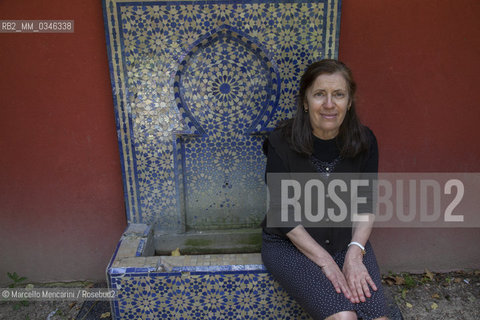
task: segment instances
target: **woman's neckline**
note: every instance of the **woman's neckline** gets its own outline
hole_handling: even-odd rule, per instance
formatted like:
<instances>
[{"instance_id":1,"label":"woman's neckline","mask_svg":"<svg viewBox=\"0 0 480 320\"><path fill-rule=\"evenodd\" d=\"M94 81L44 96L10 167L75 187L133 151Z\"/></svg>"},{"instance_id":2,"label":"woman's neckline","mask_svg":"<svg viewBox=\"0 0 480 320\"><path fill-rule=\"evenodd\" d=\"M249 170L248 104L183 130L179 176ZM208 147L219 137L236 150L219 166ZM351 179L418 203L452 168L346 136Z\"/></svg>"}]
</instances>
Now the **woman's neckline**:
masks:
<instances>
[{"instance_id":1,"label":"woman's neckline","mask_svg":"<svg viewBox=\"0 0 480 320\"><path fill-rule=\"evenodd\" d=\"M330 142L336 142L337 137L336 137L329 139L323 139L318 137L314 135L313 134L314 140L327 143Z\"/></svg>"}]
</instances>

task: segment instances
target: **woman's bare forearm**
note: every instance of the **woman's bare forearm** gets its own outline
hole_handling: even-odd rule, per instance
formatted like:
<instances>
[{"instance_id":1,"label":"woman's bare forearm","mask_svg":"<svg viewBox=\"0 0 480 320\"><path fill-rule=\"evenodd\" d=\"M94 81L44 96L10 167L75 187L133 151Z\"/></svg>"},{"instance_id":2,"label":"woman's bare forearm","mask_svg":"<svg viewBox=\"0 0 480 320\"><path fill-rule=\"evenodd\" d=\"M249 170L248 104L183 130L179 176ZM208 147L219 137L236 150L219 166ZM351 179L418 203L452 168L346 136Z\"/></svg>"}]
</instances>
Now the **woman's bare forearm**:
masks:
<instances>
[{"instance_id":1,"label":"woman's bare forearm","mask_svg":"<svg viewBox=\"0 0 480 320\"><path fill-rule=\"evenodd\" d=\"M364 248L369 238L373 227L374 219L374 214L363 214L360 216L362 219L362 221L356 221L353 226L352 233L352 237L351 242L355 242L360 243ZM349 246L349 251L354 251L356 256L361 255L361 248L355 245ZM363 221L364 218L367 221Z\"/></svg>"},{"instance_id":2,"label":"woman's bare forearm","mask_svg":"<svg viewBox=\"0 0 480 320\"><path fill-rule=\"evenodd\" d=\"M302 225L299 225L293 229L286 234L292 243L306 256L311 260L318 265L322 267L328 262L333 259L332 258L329 253L312 238Z\"/></svg>"}]
</instances>

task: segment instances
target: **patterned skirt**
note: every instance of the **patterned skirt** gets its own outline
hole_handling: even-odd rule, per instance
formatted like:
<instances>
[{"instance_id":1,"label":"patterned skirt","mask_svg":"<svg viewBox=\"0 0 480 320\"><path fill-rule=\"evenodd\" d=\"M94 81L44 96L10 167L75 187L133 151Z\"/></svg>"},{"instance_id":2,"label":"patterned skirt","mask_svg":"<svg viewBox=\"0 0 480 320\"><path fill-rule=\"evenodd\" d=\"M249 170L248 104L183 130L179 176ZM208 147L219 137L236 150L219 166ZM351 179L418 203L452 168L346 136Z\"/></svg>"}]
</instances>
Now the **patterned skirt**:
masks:
<instances>
[{"instance_id":1,"label":"patterned skirt","mask_svg":"<svg viewBox=\"0 0 480 320\"><path fill-rule=\"evenodd\" d=\"M313 319L324 319L336 313L343 311L355 311L360 319L367 320L387 316L387 305L381 282L381 277L376 259L371 245L367 241L366 248L367 253L364 257L363 261L378 290L374 291L370 289L372 297L366 298L366 302L352 303L341 293L336 292L331 282L326 277L320 267L308 258L295 247L291 241L278 235L267 233L263 231L262 256L263 262L267 269L280 284L304 309ZM341 270L343 265L347 249L334 254L333 258Z\"/></svg>"}]
</instances>

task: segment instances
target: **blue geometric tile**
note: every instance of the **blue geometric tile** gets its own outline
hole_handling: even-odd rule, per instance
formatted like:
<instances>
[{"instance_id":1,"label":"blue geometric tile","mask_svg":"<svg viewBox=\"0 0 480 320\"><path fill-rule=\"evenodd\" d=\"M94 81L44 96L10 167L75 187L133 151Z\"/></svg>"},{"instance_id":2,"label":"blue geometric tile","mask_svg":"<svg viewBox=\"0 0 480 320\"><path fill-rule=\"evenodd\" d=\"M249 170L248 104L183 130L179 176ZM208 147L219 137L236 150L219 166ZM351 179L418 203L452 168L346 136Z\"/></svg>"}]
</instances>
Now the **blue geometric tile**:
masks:
<instances>
[{"instance_id":1,"label":"blue geometric tile","mask_svg":"<svg viewBox=\"0 0 480 320\"><path fill-rule=\"evenodd\" d=\"M258 273L253 272L249 273L211 273L195 274L185 273L180 275L160 276L162 274L153 274L149 276L133 274L127 274L117 280L112 287L118 289L118 298L114 303L115 319L241 319L309 319L303 311L273 279L270 274L264 272Z\"/></svg>"},{"instance_id":2,"label":"blue geometric tile","mask_svg":"<svg viewBox=\"0 0 480 320\"><path fill-rule=\"evenodd\" d=\"M257 224L264 215L264 188L263 175L265 160L261 152L262 134L273 128L278 120L291 116L295 108L298 79L307 64L325 57L333 58L337 56L340 15L340 0L260 1L139 1L103 0L105 26L124 183L128 223L144 222L172 232L183 232L187 227L192 229L249 227Z\"/></svg>"}]
</instances>

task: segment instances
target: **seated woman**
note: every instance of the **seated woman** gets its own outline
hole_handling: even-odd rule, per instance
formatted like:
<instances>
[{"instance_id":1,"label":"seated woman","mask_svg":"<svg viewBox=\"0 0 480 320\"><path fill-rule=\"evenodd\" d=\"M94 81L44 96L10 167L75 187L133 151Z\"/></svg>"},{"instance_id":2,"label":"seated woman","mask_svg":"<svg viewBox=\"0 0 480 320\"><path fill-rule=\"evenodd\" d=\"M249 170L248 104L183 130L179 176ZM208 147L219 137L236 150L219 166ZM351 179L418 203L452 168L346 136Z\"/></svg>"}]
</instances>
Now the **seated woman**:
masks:
<instances>
[{"instance_id":1,"label":"seated woman","mask_svg":"<svg viewBox=\"0 0 480 320\"><path fill-rule=\"evenodd\" d=\"M386 319L387 309L385 298L382 290L380 273L372 247L368 240L371 232L373 218L366 222L355 222L351 227L305 227L301 224L292 227L278 228L270 227L266 218L262 224L263 228L262 259L267 269L282 286L304 309L314 319ZM356 86L348 67L336 60L323 60L314 63L307 68L300 81L299 98L296 115L278 127L267 139L264 147L267 155L267 181L269 173L321 172L325 173L338 172L357 172L376 173L378 169L378 149L376 139L371 130L361 124L356 114L354 97ZM366 214L371 219L372 214Z\"/></svg>"}]
</instances>

